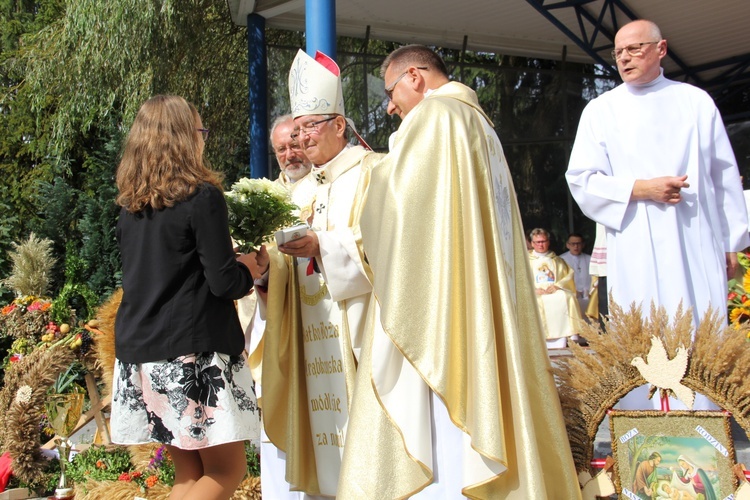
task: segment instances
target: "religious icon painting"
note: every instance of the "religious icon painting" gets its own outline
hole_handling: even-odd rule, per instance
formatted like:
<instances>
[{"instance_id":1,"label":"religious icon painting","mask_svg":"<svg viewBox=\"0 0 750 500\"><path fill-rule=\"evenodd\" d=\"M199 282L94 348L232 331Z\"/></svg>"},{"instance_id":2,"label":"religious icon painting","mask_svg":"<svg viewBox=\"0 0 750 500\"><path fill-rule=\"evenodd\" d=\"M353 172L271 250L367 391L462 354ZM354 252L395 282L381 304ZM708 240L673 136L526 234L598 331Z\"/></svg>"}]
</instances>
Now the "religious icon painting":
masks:
<instances>
[{"instance_id":1,"label":"religious icon painting","mask_svg":"<svg viewBox=\"0 0 750 500\"><path fill-rule=\"evenodd\" d=\"M657 411L615 411L609 414L613 453L615 461L615 483L621 499L691 499L720 500L730 497L737 486L732 469L735 462L735 452L730 430L730 417L728 413L719 411L674 411L665 413Z\"/></svg>"}]
</instances>

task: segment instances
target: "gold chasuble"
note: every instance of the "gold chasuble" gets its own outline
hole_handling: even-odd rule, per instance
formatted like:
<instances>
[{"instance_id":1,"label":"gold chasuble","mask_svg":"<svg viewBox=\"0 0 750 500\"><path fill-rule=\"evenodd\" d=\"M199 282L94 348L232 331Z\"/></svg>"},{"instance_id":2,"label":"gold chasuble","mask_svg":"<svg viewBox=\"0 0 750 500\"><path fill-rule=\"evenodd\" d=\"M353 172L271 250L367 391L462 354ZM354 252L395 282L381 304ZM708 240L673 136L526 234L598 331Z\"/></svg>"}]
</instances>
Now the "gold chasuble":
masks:
<instances>
[{"instance_id":1,"label":"gold chasuble","mask_svg":"<svg viewBox=\"0 0 750 500\"><path fill-rule=\"evenodd\" d=\"M364 499L404 498L424 490L435 480L432 463L435 454L454 458L463 480L459 491L448 491L448 497L542 499L573 499L581 496L543 337L517 201L500 142L471 89L453 81L428 94L403 120L390 153L373 170L361 221L364 250L373 274L374 298L367 316L368 332L358 368L339 488L339 498ZM436 406L442 401L450 418L449 428L464 437L458 449L440 449L431 435ZM441 470L437 486L448 471Z\"/></svg>"},{"instance_id":2,"label":"gold chasuble","mask_svg":"<svg viewBox=\"0 0 750 500\"><path fill-rule=\"evenodd\" d=\"M555 339L563 337L569 337L577 334L582 320L580 306L576 297L576 289L574 279L574 272L564 260L551 251L541 255L531 250L529 255L535 287L545 289L552 285L560 288L552 294L544 294L536 296L542 322L543 330L547 339Z\"/></svg>"},{"instance_id":3,"label":"gold chasuble","mask_svg":"<svg viewBox=\"0 0 750 500\"><path fill-rule=\"evenodd\" d=\"M356 368L356 358L362 343L365 314L371 294L369 271L361 260L360 235L355 217L366 185L367 171L381 155L356 147L347 148L327 164L311 172L318 182L313 209L313 228L318 236L321 252L314 264L306 259L294 259L270 248L271 258L266 315L266 328L261 346L250 357L251 369L262 369L262 396L260 402L265 430L271 442L286 454L286 478L292 489L314 495L336 496L339 473L349 416L348 412Z\"/></svg>"}]
</instances>

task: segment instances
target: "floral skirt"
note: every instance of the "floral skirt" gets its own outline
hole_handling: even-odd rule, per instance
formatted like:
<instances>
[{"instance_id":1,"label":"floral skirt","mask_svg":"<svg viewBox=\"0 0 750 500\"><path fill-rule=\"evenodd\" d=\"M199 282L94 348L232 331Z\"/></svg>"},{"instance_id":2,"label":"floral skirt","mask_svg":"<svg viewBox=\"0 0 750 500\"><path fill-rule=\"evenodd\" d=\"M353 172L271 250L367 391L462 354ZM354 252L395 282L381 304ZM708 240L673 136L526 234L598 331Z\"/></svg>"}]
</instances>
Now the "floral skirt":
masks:
<instances>
[{"instance_id":1,"label":"floral skirt","mask_svg":"<svg viewBox=\"0 0 750 500\"><path fill-rule=\"evenodd\" d=\"M252 386L252 377L243 357L208 352L186 355L162 361L135 364L115 361L111 410L111 434L113 443L129 445L153 442L162 443L188 450L199 449L232 442L259 438L259 412Z\"/></svg>"}]
</instances>

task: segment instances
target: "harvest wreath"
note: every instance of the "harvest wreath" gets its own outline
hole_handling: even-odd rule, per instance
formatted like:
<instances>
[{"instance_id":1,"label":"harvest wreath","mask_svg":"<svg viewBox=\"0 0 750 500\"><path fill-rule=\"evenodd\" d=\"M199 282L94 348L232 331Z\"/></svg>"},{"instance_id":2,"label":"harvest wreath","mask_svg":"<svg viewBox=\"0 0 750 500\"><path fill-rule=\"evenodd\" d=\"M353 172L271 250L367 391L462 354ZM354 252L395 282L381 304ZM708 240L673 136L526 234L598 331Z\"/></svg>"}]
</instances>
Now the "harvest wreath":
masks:
<instances>
[{"instance_id":1,"label":"harvest wreath","mask_svg":"<svg viewBox=\"0 0 750 500\"><path fill-rule=\"evenodd\" d=\"M698 326L692 341L692 312L678 310L672 323L663 308L652 307L648 318L643 316L641 308L633 306L627 311L618 305L610 303L610 316L605 322L606 333L602 334L597 325L585 325L582 334L590 344L586 349L575 344L570 346L571 358L561 358L553 369L559 393L571 448L577 472L591 472L595 435L609 409L631 390L648 383L633 363L635 357L646 358L652 347L652 337L662 342L670 359L675 358L679 348L684 347L688 352L687 366L681 384L694 391L700 393L730 412L746 433L750 436L750 344L746 340L750 327L747 323L737 326L726 326L714 311L709 311Z\"/></svg>"}]
</instances>

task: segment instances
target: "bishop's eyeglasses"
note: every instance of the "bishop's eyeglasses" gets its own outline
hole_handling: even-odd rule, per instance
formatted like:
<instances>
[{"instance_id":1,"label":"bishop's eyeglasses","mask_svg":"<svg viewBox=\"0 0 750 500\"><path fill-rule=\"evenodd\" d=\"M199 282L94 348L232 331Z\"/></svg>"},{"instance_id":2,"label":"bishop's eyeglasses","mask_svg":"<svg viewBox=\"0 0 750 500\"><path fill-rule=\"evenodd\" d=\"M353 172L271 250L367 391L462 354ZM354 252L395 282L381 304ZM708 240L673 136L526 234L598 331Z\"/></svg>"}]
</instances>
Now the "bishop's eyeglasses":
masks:
<instances>
[{"instance_id":1,"label":"bishop's eyeglasses","mask_svg":"<svg viewBox=\"0 0 750 500\"><path fill-rule=\"evenodd\" d=\"M303 133L306 135L310 135L318 131L318 126L322 124L330 121L335 119L337 115L335 115L328 118L304 124L299 126L291 136L295 141L298 137L299 133Z\"/></svg>"}]
</instances>

